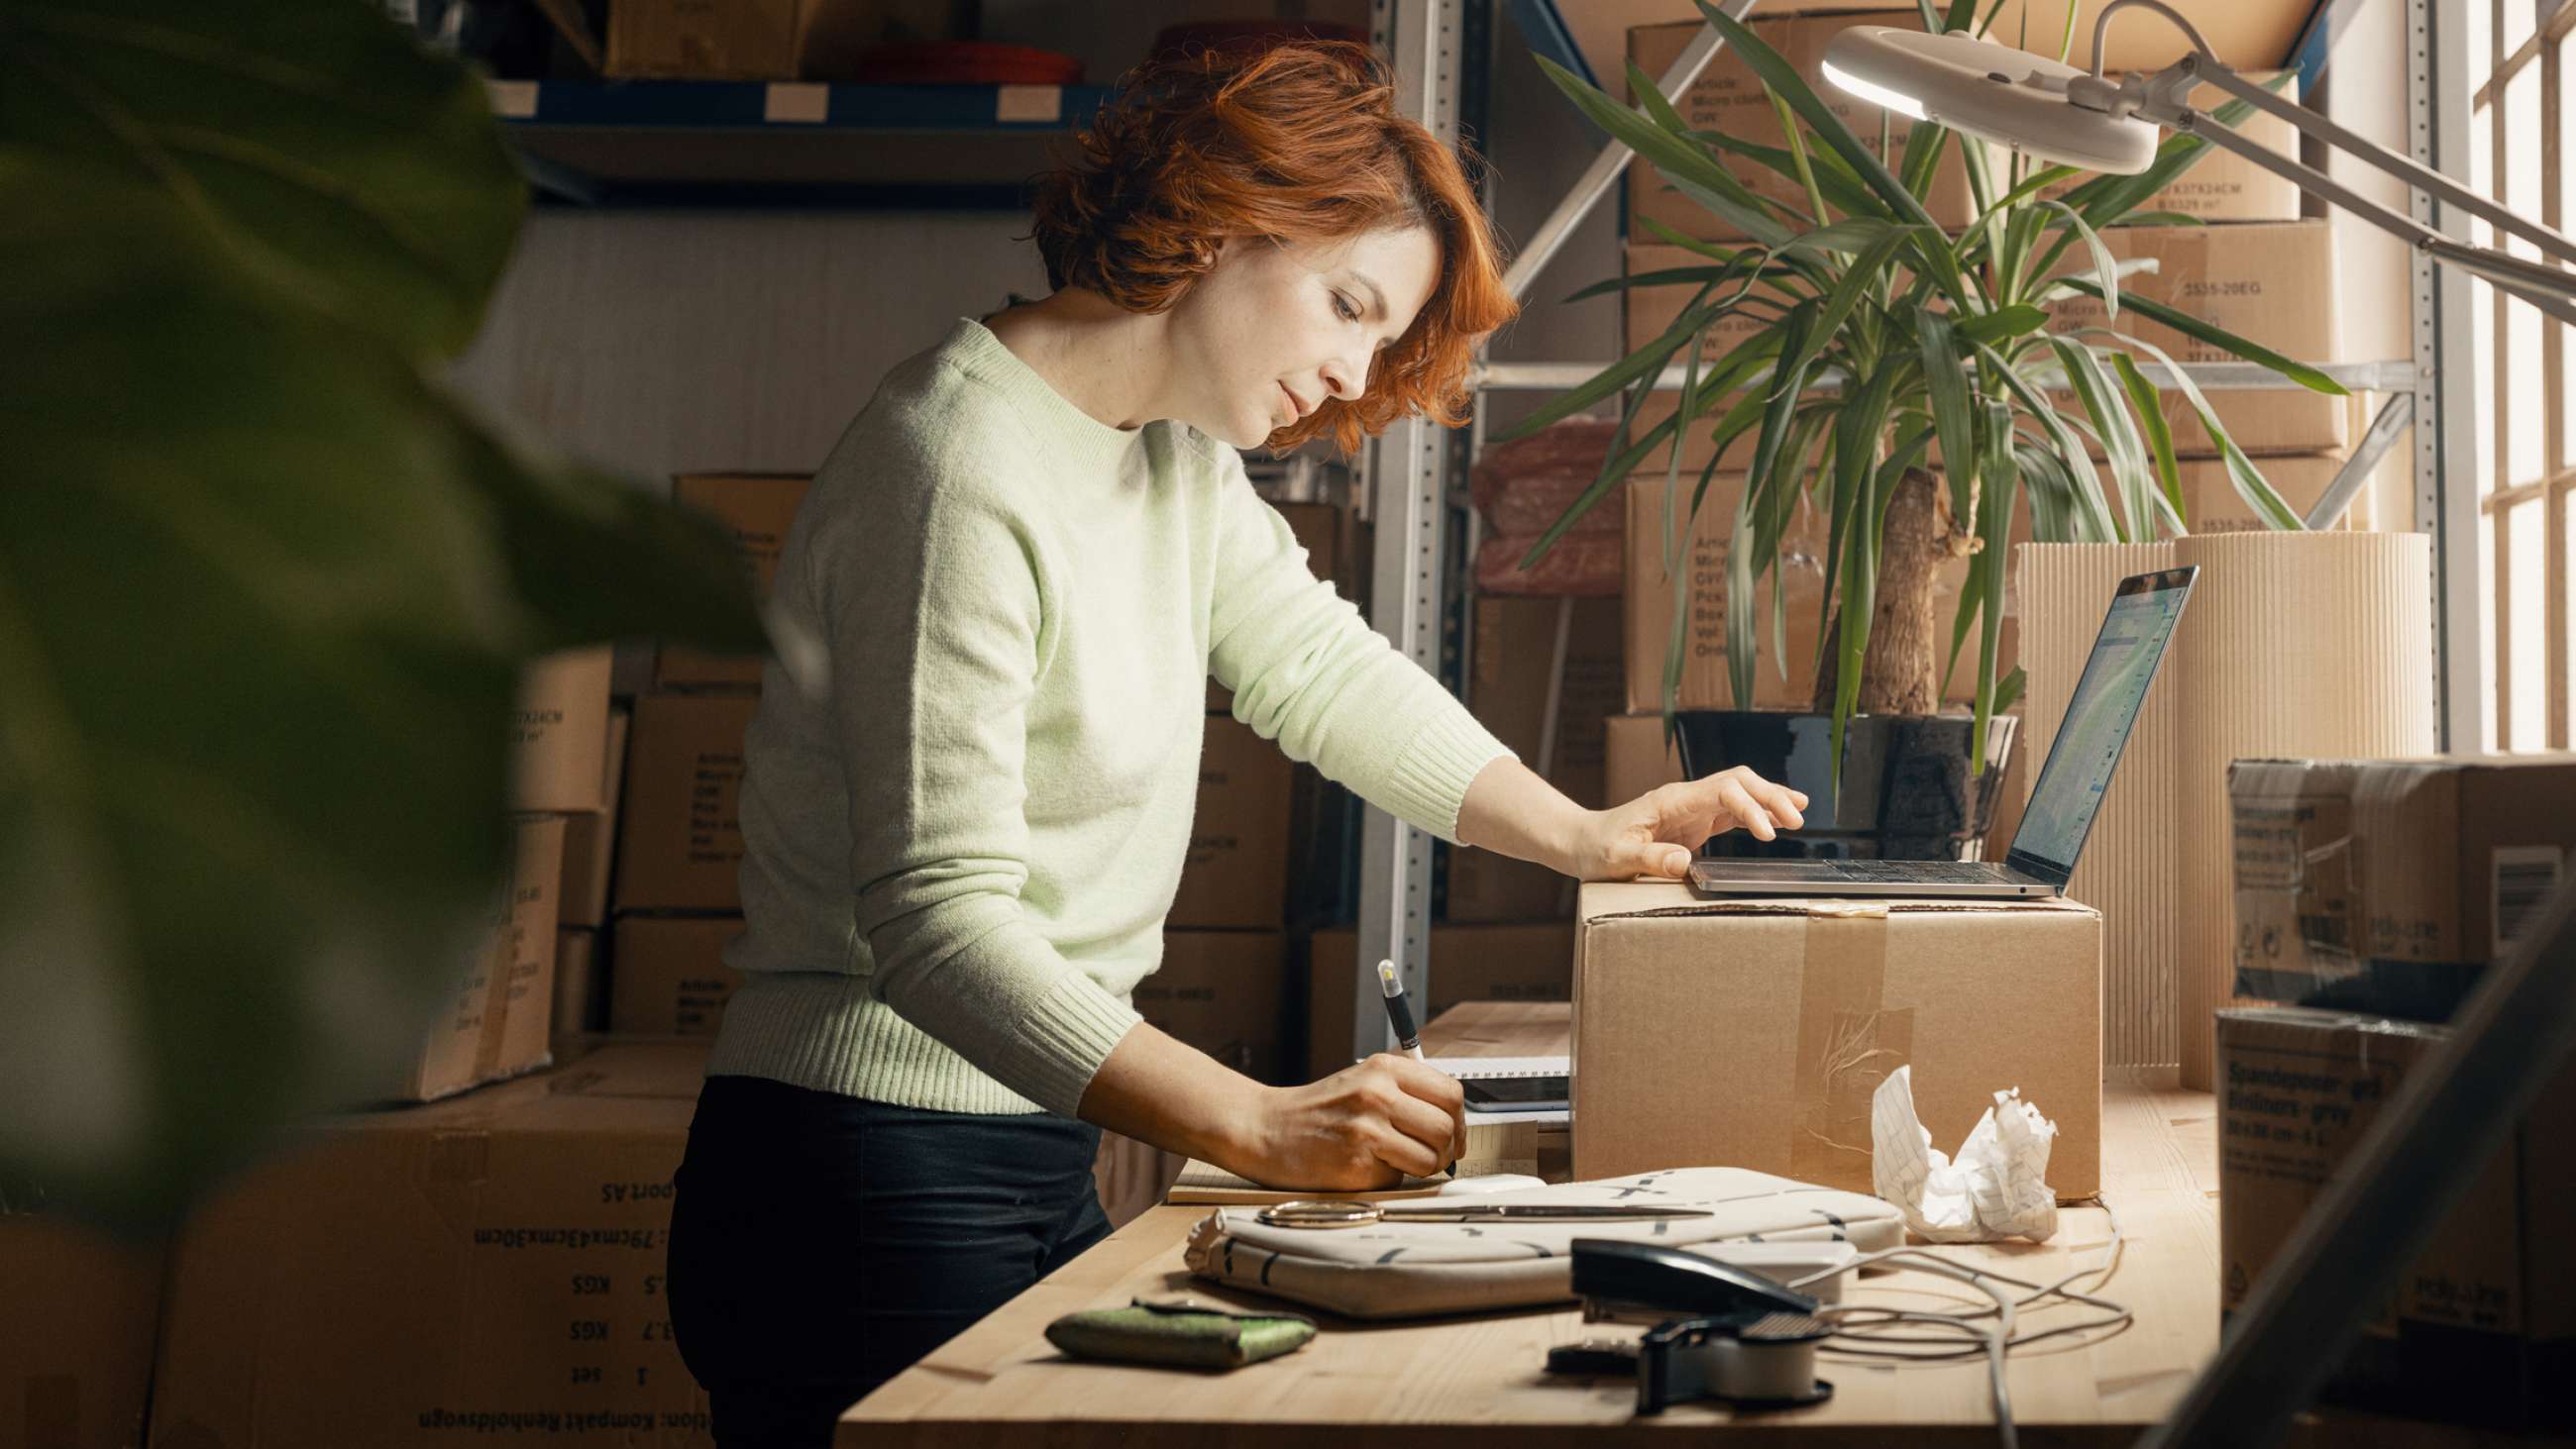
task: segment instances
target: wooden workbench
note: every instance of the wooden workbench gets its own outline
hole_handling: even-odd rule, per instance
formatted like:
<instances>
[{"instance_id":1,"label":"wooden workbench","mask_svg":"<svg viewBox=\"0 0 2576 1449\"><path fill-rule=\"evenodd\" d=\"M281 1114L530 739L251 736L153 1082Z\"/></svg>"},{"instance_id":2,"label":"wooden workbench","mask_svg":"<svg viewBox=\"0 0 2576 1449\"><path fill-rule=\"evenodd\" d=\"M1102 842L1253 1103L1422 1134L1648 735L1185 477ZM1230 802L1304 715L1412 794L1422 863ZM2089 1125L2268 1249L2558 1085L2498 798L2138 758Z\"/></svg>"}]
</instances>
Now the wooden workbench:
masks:
<instances>
[{"instance_id":1,"label":"wooden workbench","mask_svg":"<svg viewBox=\"0 0 2576 1449\"><path fill-rule=\"evenodd\" d=\"M1541 1368L1550 1345L1637 1329L1583 1324L1575 1308L1375 1325L1316 1314L1325 1331L1300 1352L1222 1375L1068 1361L1043 1338L1043 1325L1064 1313L1180 1293L1251 1308L1281 1304L1190 1279L1181 1248L1205 1207L1155 1207L856 1405L838 1426L843 1449L1038 1443L1050 1446L1211 1445L1494 1449L1562 1443L1578 1427L1586 1444L1625 1443L1669 1428L1731 1424L1728 1443L1810 1445L1995 1443L1983 1364L1891 1365L1842 1359L1819 1370L1838 1390L1831 1401L1809 1409L1738 1417L1711 1403L1635 1420L1631 1381L1554 1379ZM2122 1263L2101 1294L2136 1311L2126 1332L2037 1344L2014 1355L2008 1376L2017 1419L2030 1444L2128 1444L2175 1405L2217 1346L2219 1289L2213 1097L2207 1094L2115 1081L2104 1100L2104 1195L2126 1236ZM1567 1007L1467 1003L1424 1030L1425 1049L1440 1055L1540 1055L1565 1051ZM2052 1243L1943 1249L2043 1283L2100 1260L2111 1222L2103 1207L2064 1208ZM1873 1276L1852 1295L1859 1302L1984 1303L1972 1289L1926 1274ZM2466 1442L2420 1424L2372 1428L2340 1416L2301 1435L2316 1444ZM2024 1326L2070 1321L2063 1307Z\"/></svg>"}]
</instances>

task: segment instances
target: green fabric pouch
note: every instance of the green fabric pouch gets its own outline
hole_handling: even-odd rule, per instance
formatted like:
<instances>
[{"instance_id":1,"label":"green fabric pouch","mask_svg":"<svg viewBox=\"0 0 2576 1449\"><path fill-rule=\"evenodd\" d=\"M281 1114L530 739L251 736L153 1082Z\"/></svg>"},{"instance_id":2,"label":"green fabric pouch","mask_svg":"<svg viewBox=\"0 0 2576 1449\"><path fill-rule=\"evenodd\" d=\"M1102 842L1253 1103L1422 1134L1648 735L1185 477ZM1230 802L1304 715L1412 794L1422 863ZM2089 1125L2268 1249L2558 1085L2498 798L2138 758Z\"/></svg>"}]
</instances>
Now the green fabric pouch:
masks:
<instances>
[{"instance_id":1,"label":"green fabric pouch","mask_svg":"<svg viewBox=\"0 0 2576 1449\"><path fill-rule=\"evenodd\" d=\"M1186 1299L1157 1302L1137 1298L1128 1307L1090 1310L1067 1315L1047 1325L1046 1338L1070 1357L1202 1369L1228 1370L1291 1352L1313 1338L1318 1328L1312 1319L1288 1313L1249 1314L1210 1308Z\"/></svg>"}]
</instances>

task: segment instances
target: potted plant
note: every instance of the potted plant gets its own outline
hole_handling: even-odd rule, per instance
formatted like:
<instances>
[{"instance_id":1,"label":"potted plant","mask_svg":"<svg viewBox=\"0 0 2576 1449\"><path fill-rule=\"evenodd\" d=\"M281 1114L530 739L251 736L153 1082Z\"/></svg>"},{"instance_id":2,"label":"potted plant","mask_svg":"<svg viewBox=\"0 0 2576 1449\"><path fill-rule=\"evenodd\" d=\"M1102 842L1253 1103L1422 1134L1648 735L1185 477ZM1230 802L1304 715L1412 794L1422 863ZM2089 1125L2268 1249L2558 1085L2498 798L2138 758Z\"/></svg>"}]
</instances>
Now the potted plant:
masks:
<instances>
[{"instance_id":1,"label":"potted plant","mask_svg":"<svg viewBox=\"0 0 2576 1449\"><path fill-rule=\"evenodd\" d=\"M1636 287L1688 288L1676 320L1654 339L1521 422L1512 438L1624 395L1623 415L1597 478L1530 551L1525 568L1659 449L1666 450L1666 559L1676 565L1723 460L1743 459L1727 552L1727 661L1735 712L1676 709L1688 618L1677 608L1664 677L1665 720L1693 777L1739 762L1807 791L1811 829L1785 847L1938 858L1983 831L2011 734L1994 719L2020 691L2020 671L1998 678L1999 630L2012 524L2026 498L2030 538L2045 542L2127 542L2186 530L2171 432L2142 362L2163 364L2209 432L2240 495L2269 526L2302 524L2233 441L2199 389L2160 347L2097 323L2129 309L2323 394L2344 391L2323 373L2172 307L2122 293L2121 277L2152 262L2118 263L2098 233L2116 223L2191 221L2138 208L2203 157L2206 140L2176 135L2144 174L2085 179L2054 199L2041 194L2084 173L1990 156L1984 143L1917 121L1893 151L1886 120L1873 155L1781 55L1748 28L1702 2L1702 14L1764 85L1788 143L1781 149L1691 127L1632 64L1633 111L1543 58L1540 65L1583 113L1748 240L1713 244L1655 226L1662 239L1696 254L1692 265L1610 280L1575 296ZM1755 589L1778 571L1802 503L1822 517L1824 590L1812 714L1753 711L1755 630L1767 626L1782 670L1784 591L1761 611ZM1955 236L1938 226L1923 203L1952 143L1962 148L1975 219ZM1976 633L1974 710L1965 716L1936 714L1943 672ZM1672 417L1636 428L1647 393L1678 355L1684 380ZM1964 556L1967 580L1943 642L1933 608L1939 570ZM1760 196L1728 169L1739 157L1789 179L1803 206ZM1919 1L1929 29L1975 28L1975 0ZM1704 424L1714 446L1694 485L1681 476L1680 435ZM1709 357L1705 341L1728 318L1758 321L1742 342ZM2215 113L2231 126L2248 110L2238 102Z\"/></svg>"}]
</instances>

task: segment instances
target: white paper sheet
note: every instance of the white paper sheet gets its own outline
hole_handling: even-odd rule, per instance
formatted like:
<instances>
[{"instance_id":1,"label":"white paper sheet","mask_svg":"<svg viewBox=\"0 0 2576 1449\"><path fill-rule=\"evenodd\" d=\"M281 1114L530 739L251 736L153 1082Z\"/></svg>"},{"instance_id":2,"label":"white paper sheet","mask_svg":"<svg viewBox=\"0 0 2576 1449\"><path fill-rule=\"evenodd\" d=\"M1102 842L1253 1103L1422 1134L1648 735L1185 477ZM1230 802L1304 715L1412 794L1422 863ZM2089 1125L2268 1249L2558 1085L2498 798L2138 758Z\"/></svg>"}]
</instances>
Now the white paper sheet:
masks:
<instances>
[{"instance_id":1,"label":"white paper sheet","mask_svg":"<svg viewBox=\"0 0 2576 1449\"><path fill-rule=\"evenodd\" d=\"M1933 1147L1913 1108L1909 1065L1892 1071L1873 1095L1873 1181L1877 1196L1899 1207L1911 1232L1932 1242L1990 1241L2017 1236L2043 1242L2055 1233L2056 1197L2045 1181L2049 1150L2057 1128L2014 1089L1995 1092L1995 1100L1952 1159Z\"/></svg>"}]
</instances>

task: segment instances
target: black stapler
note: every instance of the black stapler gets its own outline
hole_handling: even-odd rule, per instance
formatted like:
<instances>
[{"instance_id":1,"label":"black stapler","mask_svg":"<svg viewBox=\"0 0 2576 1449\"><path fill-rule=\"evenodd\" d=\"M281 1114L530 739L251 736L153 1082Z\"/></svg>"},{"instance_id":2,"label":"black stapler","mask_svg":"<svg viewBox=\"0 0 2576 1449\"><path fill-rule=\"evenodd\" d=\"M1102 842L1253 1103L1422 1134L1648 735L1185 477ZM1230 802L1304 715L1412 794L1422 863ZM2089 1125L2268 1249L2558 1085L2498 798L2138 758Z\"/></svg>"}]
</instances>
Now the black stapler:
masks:
<instances>
[{"instance_id":1,"label":"black stapler","mask_svg":"<svg viewBox=\"0 0 2576 1449\"><path fill-rule=\"evenodd\" d=\"M1661 1320L1634 1345L1596 1341L1558 1347L1549 1354L1550 1371L1591 1374L1633 1372L1637 1382L1637 1414L1652 1416L1671 1404L1710 1396L1747 1409L1816 1404L1831 1396L1832 1384L1814 1378L1816 1348L1831 1332L1817 1317L1818 1301L1750 1272L1695 1254L1637 1242L1578 1239L1572 1245L1572 1282L1590 1320L1650 1315Z\"/></svg>"}]
</instances>

